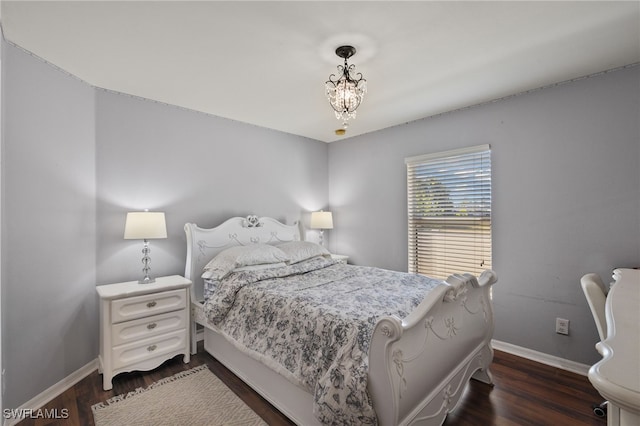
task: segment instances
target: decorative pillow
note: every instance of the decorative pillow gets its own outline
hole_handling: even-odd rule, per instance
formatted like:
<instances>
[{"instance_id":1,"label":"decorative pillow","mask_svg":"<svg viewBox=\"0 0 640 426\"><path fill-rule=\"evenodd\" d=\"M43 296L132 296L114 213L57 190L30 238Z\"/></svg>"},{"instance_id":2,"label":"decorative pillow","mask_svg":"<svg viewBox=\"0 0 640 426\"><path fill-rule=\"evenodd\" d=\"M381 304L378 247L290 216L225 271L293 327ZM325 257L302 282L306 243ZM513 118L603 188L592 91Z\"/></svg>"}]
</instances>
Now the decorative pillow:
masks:
<instances>
[{"instance_id":1,"label":"decorative pillow","mask_svg":"<svg viewBox=\"0 0 640 426\"><path fill-rule=\"evenodd\" d=\"M203 268L204 272L202 278L209 279L211 278L220 280L237 268L248 266L286 262L290 259L282 250L274 246L265 244L252 244L252 245L232 247L221 252L216 256Z\"/></svg>"},{"instance_id":2,"label":"decorative pillow","mask_svg":"<svg viewBox=\"0 0 640 426\"><path fill-rule=\"evenodd\" d=\"M284 252L289 259L289 264L293 264L318 256L331 257L330 253L327 249L320 245L312 242L304 241L293 241L280 244L277 247Z\"/></svg>"}]
</instances>

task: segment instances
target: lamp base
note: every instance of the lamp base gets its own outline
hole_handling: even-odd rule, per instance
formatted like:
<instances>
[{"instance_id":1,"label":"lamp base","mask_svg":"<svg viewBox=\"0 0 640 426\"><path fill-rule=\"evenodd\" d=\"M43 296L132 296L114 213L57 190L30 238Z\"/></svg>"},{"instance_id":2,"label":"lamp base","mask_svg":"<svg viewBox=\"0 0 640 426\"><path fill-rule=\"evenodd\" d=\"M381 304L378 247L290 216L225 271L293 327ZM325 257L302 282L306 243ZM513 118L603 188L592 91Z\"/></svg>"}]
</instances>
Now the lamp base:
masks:
<instances>
[{"instance_id":1,"label":"lamp base","mask_svg":"<svg viewBox=\"0 0 640 426\"><path fill-rule=\"evenodd\" d=\"M149 255L150 251L149 243L147 239L144 239L144 243L142 252L143 254L142 262L144 266L142 270L144 274L144 278L138 281L139 284L150 284L155 282L155 279L150 277L149 273L150 269L149 262L150 264L150 259Z\"/></svg>"}]
</instances>

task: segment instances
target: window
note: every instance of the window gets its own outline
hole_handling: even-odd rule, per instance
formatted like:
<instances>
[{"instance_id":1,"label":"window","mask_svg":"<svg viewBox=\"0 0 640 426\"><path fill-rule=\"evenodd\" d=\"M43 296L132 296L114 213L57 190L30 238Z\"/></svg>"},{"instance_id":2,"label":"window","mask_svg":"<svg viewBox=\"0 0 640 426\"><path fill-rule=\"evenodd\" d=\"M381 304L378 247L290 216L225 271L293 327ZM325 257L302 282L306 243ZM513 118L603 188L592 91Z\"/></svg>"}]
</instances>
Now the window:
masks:
<instances>
[{"instance_id":1,"label":"window","mask_svg":"<svg viewBox=\"0 0 640 426\"><path fill-rule=\"evenodd\" d=\"M491 153L489 144L436 154L424 155L405 159L407 167L408 228L409 272L417 273L444 279L454 273L463 273L467 272L477 275L486 269L491 269Z\"/></svg>"}]
</instances>

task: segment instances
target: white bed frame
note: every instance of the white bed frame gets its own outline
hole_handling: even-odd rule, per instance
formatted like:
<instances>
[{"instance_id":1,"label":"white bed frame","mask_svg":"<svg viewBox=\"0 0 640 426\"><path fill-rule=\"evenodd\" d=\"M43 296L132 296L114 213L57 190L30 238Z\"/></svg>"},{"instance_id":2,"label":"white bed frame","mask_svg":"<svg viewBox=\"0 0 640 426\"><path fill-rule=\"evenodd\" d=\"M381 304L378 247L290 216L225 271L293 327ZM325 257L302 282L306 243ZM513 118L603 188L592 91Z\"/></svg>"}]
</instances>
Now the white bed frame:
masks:
<instances>
[{"instance_id":1,"label":"white bed frame","mask_svg":"<svg viewBox=\"0 0 640 426\"><path fill-rule=\"evenodd\" d=\"M450 276L445 283L433 290L413 312L403 320L396 317L382 317L375 326L369 353L369 390L380 425L442 425L447 414L454 409L470 377L492 385L489 367L494 356L490 343L494 327L490 288L497 279L493 271L485 271L477 278L468 274ZM233 246L260 243L272 244L301 239L300 225L285 225L272 218L250 216L246 218L235 217L212 229L203 229L192 223L185 224L187 240L186 277L195 284L192 293L192 354L196 351L196 324L204 325L204 348L214 357L297 424L307 426L320 424L312 414L313 396L258 361L243 353L207 323L202 312L203 282L200 276L203 267L211 258L224 249Z\"/></svg>"}]
</instances>

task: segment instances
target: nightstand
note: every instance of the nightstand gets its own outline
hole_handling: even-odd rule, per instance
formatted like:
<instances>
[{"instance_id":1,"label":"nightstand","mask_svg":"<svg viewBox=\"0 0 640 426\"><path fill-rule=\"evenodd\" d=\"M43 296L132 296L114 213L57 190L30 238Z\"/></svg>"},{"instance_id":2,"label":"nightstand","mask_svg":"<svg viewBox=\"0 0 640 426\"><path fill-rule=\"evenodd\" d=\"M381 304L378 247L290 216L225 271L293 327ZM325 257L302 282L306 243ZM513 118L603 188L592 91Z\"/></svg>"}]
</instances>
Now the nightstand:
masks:
<instances>
[{"instance_id":1,"label":"nightstand","mask_svg":"<svg viewBox=\"0 0 640 426\"><path fill-rule=\"evenodd\" d=\"M151 370L176 355L183 354L185 364L190 361L189 314L191 280L176 275L157 278L153 284L140 284L136 281L97 286L97 291L100 297L100 340L99 371L103 376L103 390L112 390L112 379L116 374L137 370Z\"/></svg>"},{"instance_id":2,"label":"nightstand","mask_svg":"<svg viewBox=\"0 0 640 426\"><path fill-rule=\"evenodd\" d=\"M331 254L332 259L340 261L338 262L340 263L347 264L349 256L345 255L335 254Z\"/></svg>"}]
</instances>

